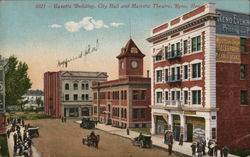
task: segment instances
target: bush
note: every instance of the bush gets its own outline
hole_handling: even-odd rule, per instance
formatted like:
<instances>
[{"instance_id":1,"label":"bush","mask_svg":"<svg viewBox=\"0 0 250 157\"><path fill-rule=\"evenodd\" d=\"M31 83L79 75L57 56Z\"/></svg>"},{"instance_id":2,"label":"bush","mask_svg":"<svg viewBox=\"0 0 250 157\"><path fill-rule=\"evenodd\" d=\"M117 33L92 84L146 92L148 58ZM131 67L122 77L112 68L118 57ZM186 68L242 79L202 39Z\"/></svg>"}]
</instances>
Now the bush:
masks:
<instances>
[{"instance_id":1,"label":"bush","mask_svg":"<svg viewBox=\"0 0 250 157\"><path fill-rule=\"evenodd\" d=\"M132 128L134 129L130 129L133 131L144 134L149 135L151 135L150 130L150 128Z\"/></svg>"},{"instance_id":2,"label":"bush","mask_svg":"<svg viewBox=\"0 0 250 157\"><path fill-rule=\"evenodd\" d=\"M9 157L8 147L7 142L7 137L5 136L0 136L0 148L1 146L0 152L1 156L5 157Z\"/></svg>"},{"instance_id":3,"label":"bush","mask_svg":"<svg viewBox=\"0 0 250 157\"><path fill-rule=\"evenodd\" d=\"M250 150L242 150L238 151L232 151L229 153L240 156L241 157L248 157L246 156L250 155Z\"/></svg>"}]
</instances>

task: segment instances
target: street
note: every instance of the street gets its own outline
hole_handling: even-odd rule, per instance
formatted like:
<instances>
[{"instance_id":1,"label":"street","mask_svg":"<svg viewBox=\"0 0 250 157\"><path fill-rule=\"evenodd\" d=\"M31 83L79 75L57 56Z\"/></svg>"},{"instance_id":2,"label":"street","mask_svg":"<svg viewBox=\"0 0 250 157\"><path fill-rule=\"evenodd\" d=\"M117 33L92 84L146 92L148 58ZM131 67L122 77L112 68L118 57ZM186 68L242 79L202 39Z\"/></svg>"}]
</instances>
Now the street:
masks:
<instances>
[{"instance_id":1,"label":"street","mask_svg":"<svg viewBox=\"0 0 250 157\"><path fill-rule=\"evenodd\" d=\"M146 149L142 149L138 147L133 145L129 139L124 138L101 131L96 129L94 130L96 134L100 135L100 139L99 148L90 147L82 144L82 138L90 134L92 130L88 130L80 128L79 124L75 123L75 120L69 120L68 119L66 123L62 123L60 119L51 119L47 120L40 120L26 121L26 124L29 123L33 126L41 128L39 130L40 136L32 140L34 145L42 157L117 157L154 157L157 153L157 157L164 157L168 156L168 151L156 148ZM173 157L177 155L172 154Z\"/></svg>"}]
</instances>

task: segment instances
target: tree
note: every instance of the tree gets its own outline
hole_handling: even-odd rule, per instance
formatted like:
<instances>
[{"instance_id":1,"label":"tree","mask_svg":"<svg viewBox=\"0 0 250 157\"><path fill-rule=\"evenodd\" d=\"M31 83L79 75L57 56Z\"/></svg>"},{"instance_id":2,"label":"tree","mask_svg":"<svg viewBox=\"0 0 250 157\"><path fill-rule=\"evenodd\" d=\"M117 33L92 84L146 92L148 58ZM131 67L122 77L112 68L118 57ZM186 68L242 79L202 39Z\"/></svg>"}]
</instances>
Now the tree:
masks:
<instances>
[{"instance_id":1,"label":"tree","mask_svg":"<svg viewBox=\"0 0 250 157\"><path fill-rule=\"evenodd\" d=\"M39 97L37 98L36 99L36 105L37 103L39 107L43 107L43 100Z\"/></svg>"},{"instance_id":2,"label":"tree","mask_svg":"<svg viewBox=\"0 0 250 157\"><path fill-rule=\"evenodd\" d=\"M10 56L9 58L8 65L8 70L6 73L5 79L6 97L6 106L15 105L20 105L20 100L22 100L22 96L26 93L31 86L32 85L27 73L28 69L28 65L24 62L21 62L16 59L18 58L14 56Z\"/></svg>"}]
</instances>

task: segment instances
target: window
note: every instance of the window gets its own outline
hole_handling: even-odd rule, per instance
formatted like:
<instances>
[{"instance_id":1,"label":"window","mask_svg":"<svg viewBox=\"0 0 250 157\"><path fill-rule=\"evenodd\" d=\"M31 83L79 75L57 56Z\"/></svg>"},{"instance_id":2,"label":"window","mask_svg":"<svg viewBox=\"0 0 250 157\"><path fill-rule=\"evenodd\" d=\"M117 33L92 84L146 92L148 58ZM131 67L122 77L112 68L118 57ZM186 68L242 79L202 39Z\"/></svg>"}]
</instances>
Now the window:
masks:
<instances>
[{"instance_id":1,"label":"window","mask_svg":"<svg viewBox=\"0 0 250 157\"><path fill-rule=\"evenodd\" d=\"M184 91L184 104L188 104L188 91Z\"/></svg>"},{"instance_id":2,"label":"window","mask_svg":"<svg viewBox=\"0 0 250 157\"><path fill-rule=\"evenodd\" d=\"M184 68L184 79L188 79L188 65L185 65Z\"/></svg>"},{"instance_id":3,"label":"window","mask_svg":"<svg viewBox=\"0 0 250 157\"><path fill-rule=\"evenodd\" d=\"M168 46L165 46L165 59L169 58L168 57Z\"/></svg>"},{"instance_id":4,"label":"window","mask_svg":"<svg viewBox=\"0 0 250 157\"><path fill-rule=\"evenodd\" d=\"M97 113L97 106L94 106L94 113Z\"/></svg>"},{"instance_id":5,"label":"window","mask_svg":"<svg viewBox=\"0 0 250 157\"><path fill-rule=\"evenodd\" d=\"M193 91L192 92L192 104L195 105L200 105L201 103L201 90L195 90Z\"/></svg>"},{"instance_id":6,"label":"window","mask_svg":"<svg viewBox=\"0 0 250 157\"><path fill-rule=\"evenodd\" d=\"M78 84L76 83L73 84L74 90L78 90Z\"/></svg>"},{"instance_id":7,"label":"window","mask_svg":"<svg viewBox=\"0 0 250 157\"><path fill-rule=\"evenodd\" d=\"M162 56L161 55L157 55L156 57L156 61L161 61L162 60Z\"/></svg>"},{"instance_id":8,"label":"window","mask_svg":"<svg viewBox=\"0 0 250 157\"><path fill-rule=\"evenodd\" d=\"M180 100L180 91L176 91L176 100Z\"/></svg>"},{"instance_id":9,"label":"window","mask_svg":"<svg viewBox=\"0 0 250 157\"><path fill-rule=\"evenodd\" d=\"M98 99L97 98L97 93L94 93L94 100Z\"/></svg>"},{"instance_id":10,"label":"window","mask_svg":"<svg viewBox=\"0 0 250 157\"><path fill-rule=\"evenodd\" d=\"M157 94L157 103L162 103L162 92L157 92L156 96Z\"/></svg>"},{"instance_id":11,"label":"window","mask_svg":"<svg viewBox=\"0 0 250 157\"><path fill-rule=\"evenodd\" d=\"M68 101L69 99L69 94L65 94L65 100Z\"/></svg>"},{"instance_id":12,"label":"window","mask_svg":"<svg viewBox=\"0 0 250 157\"><path fill-rule=\"evenodd\" d=\"M196 63L198 64L192 64L192 78L200 78L201 76L201 63Z\"/></svg>"},{"instance_id":13,"label":"window","mask_svg":"<svg viewBox=\"0 0 250 157\"><path fill-rule=\"evenodd\" d=\"M74 99L74 100L78 100L78 95L76 94L73 95Z\"/></svg>"},{"instance_id":14,"label":"window","mask_svg":"<svg viewBox=\"0 0 250 157\"><path fill-rule=\"evenodd\" d=\"M247 105L247 91L243 90L241 91L240 91L241 105Z\"/></svg>"},{"instance_id":15,"label":"window","mask_svg":"<svg viewBox=\"0 0 250 157\"><path fill-rule=\"evenodd\" d=\"M167 102L168 98L168 91L165 91L165 99Z\"/></svg>"},{"instance_id":16,"label":"window","mask_svg":"<svg viewBox=\"0 0 250 157\"><path fill-rule=\"evenodd\" d=\"M141 109L141 118L144 119L146 118L146 109Z\"/></svg>"},{"instance_id":17,"label":"window","mask_svg":"<svg viewBox=\"0 0 250 157\"><path fill-rule=\"evenodd\" d=\"M180 54L180 43L179 41L176 45L176 47L177 53L176 51L177 54L175 55L179 56Z\"/></svg>"},{"instance_id":18,"label":"window","mask_svg":"<svg viewBox=\"0 0 250 157\"><path fill-rule=\"evenodd\" d=\"M212 128L212 139L216 139L216 128Z\"/></svg>"},{"instance_id":19,"label":"window","mask_svg":"<svg viewBox=\"0 0 250 157\"><path fill-rule=\"evenodd\" d=\"M172 72L172 75L171 80L175 80L175 68L171 68Z\"/></svg>"},{"instance_id":20,"label":"window","mask_svg":"<svg viewBox=\"0 0 250 157\"><path fill-rule=\"evenodd\" d=\"M85 100L85 96L86 95L82 94L82 100Z\"/></svg>"},{"instance_id":21,"label":"window","mask_svg":"<svg viewBox=\"0 0 250 157\"><path fill-rule=\"evenodd\" d=\"M197 36L197 37L192 38L192 52L198 51L201 50L201 36Z\"/></svg>"},{"instance_id":22,"label":"window","mask_svg":"<svg viewBox=\"0 0 250 157\"><path fill-rule=\"evenodd\" d=\"M121 99L123 100L124 99L123 96L123 89L121 92Z\"/></svg>"},{"instance_id":23,"label":"window","mask_svg":"<svg viewBox=\"0 0 250 157\"><path fill-rule=\"evenodd\" d=\"M141 92L141 100L146 100L146 92L147 91L143 90Z\"/></svg>"},{"instance_id":24,"label":"window","mask_svg":"<svg viewBox=\"0 0 250 157\"><path fill-rule=\"evenodd\" d=\"M240 79L246 79L247 77L247 65L245 64L241 64L240 67Z\"/></svg>"},{"instance_id":25,"label":"window","mask_svg":"<svg viewBox=\"0 0 250 157\"><path fill-rule=\"evenodd\" d=\"M180 74L180 67L175 68L177 69L177 80L180 80L181 75Z\"/></svg>"},{"instance_id":26,"label":"window","mask_svg":"<svg viewBox=\"0 0 250 157\"><path fill-rule=\"evenodd\" d=\"M89 99L89 95L87 94L85 95L87 102Z\"/></svg>"},{"instance_id":27,"label":"window","mask_svg":"<svg viewBox=\"0 0 250 157\"><path fill-rule=\"evenodd\" d=\"M240 41L240 47L241 53L247 52L246 49L246 39L245 38L241 38Z\"/></svg>"},{"instance_id":28,"label":"window","mask_svg":"<svg viewBox=\"0 0 250 157\"><path fill-rule=\"evenodd\" d=\"M133 90L133 100L138 100L139 91L137 90Z\"/></svg>"},{"instance_id":29,"label":"window","mask_svg":"<svg viewBox=\"0 0 250 157\"><path fill-rule=\"evenodd\" d=\"M158 70L157 73L157 82L162 82L162 70Z\"/></svg>"},{"instance_id":30,"label":"window","mask_svg":"<svg viewBox=\"0 0 250 157\"><path fill-rule=\"evenodd\" d=\"M168 70L169 69L165 69L165 81L168 82L169 81Z\"/></svg>"},{"instance_id":31,"label":"window","mask_svg":"<svg viewBox=\"0 0 250 157\"><path fill-rule=\"evenodd\" d=\"M138 109L133 109L133 119L138 119L138 111L139 113Z\"/></svg>"},{"instance_id":32,"label":"window","mask_svg":"<svg viewBox=\"0 0 250 157\"><path fill-rule=\"evenodd\" d=\"M124 94L124 98L126 101L127 97L127 91L125 89Z\"/></svg>"},{"instance_id":33,"label":"window","mask_svg":"<svg viewBox=\"0 0 250 157\"><path fill-rule=\"evenodd\" d=\"M110 99L110 92L108 92L108 99Z\"/></svg>"},{"instance_id":34,"label":"window","mask_svg":"<svg viewBox=\"0 0 250 157\"><path fill-rule=\"evenodd\" d=\"M171 100L175 100L175 91L172 91L171 94Z\"/></svg>"},{"instance_id":35,"label":"window","mask_svg":"<svg viewBox=\"0 0 250 157\"><path fill-rule=\"evenodd\" d=\"M89 84L88 83L84 86L86 86L86 90L89 90Z\"/></svg>"},{"instance_id":36,"label":"window","mask_svg":"<svg viewBox=\"0 0 250 157\"><path fill-rule=\"evenodd\" d=\"M85 88L85 84L82 84L82 90L86 89Z\"/></svg>"},{"instance_id":37,"label":"window","mask_svg":"<svg viewBox=\"0 0 250 157\"><path fill-rule=\"evenodd\" d=\"M188 52L188 40L184 40L184 54L187 54Z\"/></svg>"},{"instance_id":38,"label":"window","mask_svg":"<svg viewBox=\"0 0 250 157\"><path fill-rule=\"evenodd\" d=\"M175 56L175 45L173 43L171 46L171 57Z\"/></svg>"},{"instance_id":39,"label":"window","mask_svg":"<svg viewBox=\"0 0 250 157\"><path fill-rule=\"evenodd\" d=\"M69 84L67 82L65 85L65 90L69 90Z\"/></svg>"}]
</instances>

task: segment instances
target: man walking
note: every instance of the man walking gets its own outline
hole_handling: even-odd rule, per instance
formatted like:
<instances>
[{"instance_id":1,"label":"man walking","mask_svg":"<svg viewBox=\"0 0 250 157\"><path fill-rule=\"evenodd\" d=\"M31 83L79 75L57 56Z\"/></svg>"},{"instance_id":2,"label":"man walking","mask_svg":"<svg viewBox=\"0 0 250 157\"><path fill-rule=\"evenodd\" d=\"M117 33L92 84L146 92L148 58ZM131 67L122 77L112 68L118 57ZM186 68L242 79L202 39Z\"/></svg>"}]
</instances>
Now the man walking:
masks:
<instances>
[{"instance_id":1,"label":"man walking","mask_svg":"<svg viewBox=\"0 0 250 157\"><path fill-rule=\"evenodd\" d=\"M126 129L127 135L131 134L130 133L129 128Z\"/></svg>"},{"instance_id":2,"label":"man walking","mask_svg":"<svg viewBox=\"0 0 250 157\"><path fill-rule=\"evenodd\" d=\"M196 148L196 143L194 141L191 146L192 150L192 156L195 156Z\"/></svg>"},{"instance_id":3,"label":"man walking","mask_svg":"<svg viewBox=\"0 0 250 157\"><path fill-rule=\"evenodd\" d=\"M173 135L171 133L169 136L169 140L168 147L169 154L171 157L172 152L173 142Z\"/></svg>"}]
</instances>

